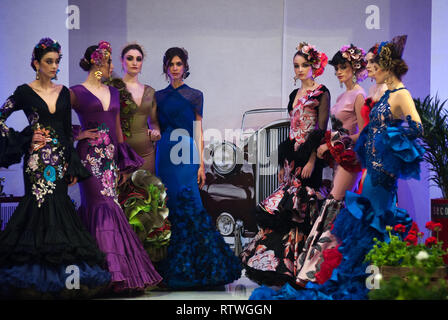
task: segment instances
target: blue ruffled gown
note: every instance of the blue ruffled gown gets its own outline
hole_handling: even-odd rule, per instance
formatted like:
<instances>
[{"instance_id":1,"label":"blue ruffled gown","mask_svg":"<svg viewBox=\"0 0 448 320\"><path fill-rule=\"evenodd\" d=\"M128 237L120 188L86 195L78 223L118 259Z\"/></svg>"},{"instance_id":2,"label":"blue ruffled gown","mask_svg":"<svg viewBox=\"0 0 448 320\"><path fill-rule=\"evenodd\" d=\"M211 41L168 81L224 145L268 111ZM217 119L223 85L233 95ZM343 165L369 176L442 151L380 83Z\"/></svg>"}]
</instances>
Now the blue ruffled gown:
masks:
<instances>
[{"instance_id":1,"label":"blue ruffled gown","mask_svg":"<svg viewBox=\"0 0 448 320\"><path fill-rule=\"evenodd\" d=\"M368 290L366 284L366 279L370 274L365 272L368 265L364 260L366 255L372 248L374 244L373 237L383 241L388 241L387 225L403 224L407 227L406 232L410 230L412 220L405 210L396 206L397 179L419 179L420 163L423 159L424 149L417 140L422 134L422 126L407 116L406 121L393 119L388 101L390 93L403 89L399 88L393 91L386 91L380 100L372 109L370 113L370 122L361 133L356 145L356 151L361 161L362 166L368 170L361 195L348 191L346 192L345 203L346 207L342 209L335 221L332 232L339 240L338 250L332 252L333 257L328 256L328 260L334 261L325 266L331 274L331 278L321 285L310 283L302 290L296 290L289 285L285 285L279 291L263 286L255 290L249 299L256 300L260 299L275 300L279 299L296 300L358 300L367 299Z\"/></svg>"},{"instance_id":2,"label":"blue ruffled gown","mask_svg":"<svg viewBox=\"0 0 448 320\"><path fill-rule=\"evenodd\" d=\"M158 270L161 274L167 286L173 289L181 289L197 287L224 285L240 278L242 269L240 262L216 229L209 214L204 209L198 188L197 177L200 161L193 136L196 113L202 117L203 101L203 93L184 84L177 88L170 86L155 93L158 109L158 118L161 130L161 140L157 142L156 165L156 174L164 183L167 190L167 207L169 208L172 234L166 257L158 266Z\"/></svg>"}]
</instances>

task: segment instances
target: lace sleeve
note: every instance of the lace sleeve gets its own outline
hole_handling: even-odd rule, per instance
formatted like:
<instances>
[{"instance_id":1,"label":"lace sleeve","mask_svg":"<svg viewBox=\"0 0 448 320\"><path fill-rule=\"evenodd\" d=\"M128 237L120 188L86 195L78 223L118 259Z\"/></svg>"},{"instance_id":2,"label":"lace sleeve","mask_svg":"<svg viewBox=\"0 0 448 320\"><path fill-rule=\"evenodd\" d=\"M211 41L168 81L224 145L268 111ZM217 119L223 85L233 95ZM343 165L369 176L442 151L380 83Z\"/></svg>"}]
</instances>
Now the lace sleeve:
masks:
<instances>
[{"instance_id":1,"label":"lace sleeve","mask_svg":"<svg viewBox=\"0 0 448 320\"><path fill-rule=\"evenodd\" d=\"M328 90L323 93L319 102L318 113L319 117L318 118L318 123L319 129L324 130L326 130L328 125L330 102L330 94Z\"/></svg>"}]
</instances>

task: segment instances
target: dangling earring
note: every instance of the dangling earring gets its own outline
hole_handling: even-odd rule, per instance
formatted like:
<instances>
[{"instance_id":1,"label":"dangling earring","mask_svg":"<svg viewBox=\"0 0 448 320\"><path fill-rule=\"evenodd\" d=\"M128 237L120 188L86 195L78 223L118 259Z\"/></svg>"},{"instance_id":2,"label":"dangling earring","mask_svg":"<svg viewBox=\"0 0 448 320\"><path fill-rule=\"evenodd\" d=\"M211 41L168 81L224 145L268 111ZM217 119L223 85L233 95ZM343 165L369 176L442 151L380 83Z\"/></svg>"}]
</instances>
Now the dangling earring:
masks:
<instances>
[{"instance_id":1,"label":"dangling earring","mask_svg":"<svg viewBox=\"0 0 448 320\"><path fill-rule=\"evenodd\" d=\"M102 72L98 70L99 71L95 71L94 75L96 79L101 80L101 79L103 75L103 74Z\"/></svg>"},{"instance_id":2,"label":"dangling earring","mask_svg":"<svg viewBox=\"0 0 448 320\"><path fill-rule=\"evenodd\" d=\"M297 77L295 75L293 79L294 79L294 86L296 86Z\"/></svg>"},{"instance_id":3,"label":"dangling earring","mask_svg":"<svg viewBox=\"0 0 448 320\"><path fill-rule=\"evenodd\" d=\"M352 81L355 85L356 81L357 83L357 79L355 74L353 74Z\"/></svg>"},{"instance_id":4,"label":"dangling earring","mask_svg":"<svg viewBox=\"0 0 448 320\"><path fill-rule=\"evenodd\" d=\"M35 78L36 80L40 80L39 69L36 69L36 73Z\"/></svg>"}]
</instances>

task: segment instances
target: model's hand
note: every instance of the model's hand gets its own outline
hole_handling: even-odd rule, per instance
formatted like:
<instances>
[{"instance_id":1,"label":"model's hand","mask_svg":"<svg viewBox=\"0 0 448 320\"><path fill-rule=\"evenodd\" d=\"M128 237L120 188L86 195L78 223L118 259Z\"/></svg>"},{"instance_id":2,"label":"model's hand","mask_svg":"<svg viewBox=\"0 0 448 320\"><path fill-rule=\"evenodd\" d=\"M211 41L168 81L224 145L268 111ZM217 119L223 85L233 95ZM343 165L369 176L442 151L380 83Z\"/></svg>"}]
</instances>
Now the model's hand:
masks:
<instances>
[{"instance_id":1,"label":"model's hand","mask_svg":"<svg viewBox=\"0 0 448 320\"><path fill-rule=\"evenodd\" d=\"M308 161L306 165L303 168L301 172L301 176L303 179L307 179L310 178L312 173L314 169L314 162L312 162Z\"/></svg>"},{"instance_id":2,"label":"model's hand","mask_svg":"<svg viewBox=\"0 0 448 320\"><path fill-rule=\"evenodd\" d=\"M97 139L99 136L98 132L97 134L98 129L96 128L92 129L90 129L82 131L76 138L76 140L91 139Z\"/></svg>"},{"instance_id":3,"label":"model's hand","mask_svg":"<svg viewBox=\"0 0 448 320\"><path fill-rule=\"evenodd\" d=\"M323 144L319 146L317 150L317 157L321 159L323 159L323 156L325 152L329 150L329 149L327 144Z\"/></svg>"},{"instance_id":4,"label":"model's hand","mask_svg":"<svg viewBox=\"0 0 448 320\"><path fill-rule=\"evenodd\" d=\"M199 186L200 189L202 189L205 184L205 178L206 180L205 174L205 170L203 166L200 166L198 170L198 175L197 182Z\"/></svg>"},{"instance_id":5,"label":"model's hand","mask_svg":"<svg viewBox=\"0 0 448 320\"><path fill-rule=\"evenodd\" d=\"M75 185L78 181L77 177L69 176L68 179L69 179L69 183L68 185L69 187Z\"/></svg>"},{"instance_id":6,"label":"model's hand","mask_svg":"<svg viewBox=\"0 0 448 320\"><path fill-rule=\"evenodd\" d=\"M42 133L37 131L37 132L35 131L32 137L32 142L30 146L29 151L31 153L35 150L39 149L39 145L44 146L46 141L46 139L44 135L42 135Z\"/></svg>"},{"instance_id":7,"label":"model's hand","mask_svg":"<svg viewBox=\"0 0 448 320\"><path fill-rule=\"evenodd\" d=\"M151 141L157 141L161 139L161 135L159 130L153 129L148 129L148 136L150 136Z\"/></svg>"}]
</instances>

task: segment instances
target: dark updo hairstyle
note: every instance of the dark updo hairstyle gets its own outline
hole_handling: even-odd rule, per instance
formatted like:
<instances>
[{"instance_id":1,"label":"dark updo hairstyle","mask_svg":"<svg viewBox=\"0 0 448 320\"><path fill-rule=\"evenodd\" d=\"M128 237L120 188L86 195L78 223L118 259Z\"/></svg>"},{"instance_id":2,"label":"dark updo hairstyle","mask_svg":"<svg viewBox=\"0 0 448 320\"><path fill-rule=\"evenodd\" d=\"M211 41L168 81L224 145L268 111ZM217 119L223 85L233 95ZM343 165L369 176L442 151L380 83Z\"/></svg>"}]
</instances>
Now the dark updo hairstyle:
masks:
<instances>
[{"instance_id":1,"label":"dark updo hairstyle","mask_svg":"<svg viewBox=\"0 0 448 320\"><path fill-rule=\"evenodd\" d=\"M378 52L373 61L379 65L383 69L392 72L401 82L401 78L408 72L408 66L402 57L403 55L404 48L406 45L407 35L403 35L394 37L391 42L382 42L379 47Z\"/></svg>"},{"instance_id":2,"label":"dark updo hairstyle","mask_svg":"<svg viewBox=\"0 0 448 320\"><path fill-rule=\"evenodd\" d=\"M92 45L87 48L85 52L84 57L80 60L79 64L81 68L85 71L90 71L93 65L94 65L91 61L91 56L94 51L100 47L97 45Z\"/></svg>"},{"instance_id":3,"label":"dark updo hairstyle","mask_svg":"<svg viewBox=\"0 0 448 320\"><path fill-rule=\"evenodd\" d=\"M189 76L188 53L185 49L177 47L172 47L167 50L163 58L163 72L168 79L168 72L169 64L174 57L177 56L180 58L184 65L184 73L183 78L185 79Z\"/></svg>"},{"instance_id":4,"label":"dark updo hairstyle","mask_svg":"<svg viewBox=\"0 0 448 320\"><path fill-rule=\"evenodd\" d=\"M346 64L344 63L348 63L350 64L348 60L342 56L342 52L340 51L338 51L332 58L328 63L333 66L344 65Z\"/></svg>"},{"instance_id":5,"label":"dark updo hairstyle","mask_svg":"<svg viewBox=\"0 0 448 320\"><path fill-rule=\"evenodd\" d=\"M41 61L44 55L50 52L57 52L59 55L60 60L62 57L61 51L61 47L59 43L50 38L42 38L36 46L34 47L31 60L31 66L34 71L37 71L35 65L34 67L34 62L36 59L39 63Z\"/></svg>"},{"instance_id":6,"label":"dark updo hairstyle","mask_svg":"<svg viewBox=\"0 0 448 320\"><path fill-rule=\"evenodd\" d=\"M391 72L401 81L402 77L407 73L408 67L406 63L402 58L402 54L404 47L403 43L401 48L399 43L390 42L380 46L379 53L375 56L374 61L376 63L383 69Z\"/></svg>"},{"instance_id":7,"label":"dark updo hairstyle","mask_svg":"<svg viewBox=\"0 0 448 320\"><path fill-rule=\"evenodd\" d=\"M121 59L123 59L126 53L131 50L137 50L141 53L142 57L143 60L145 56L142 48L139 44L135 43L133 43L126 46L122 49L121 55Z\"/></svg>"}]
</instances>

